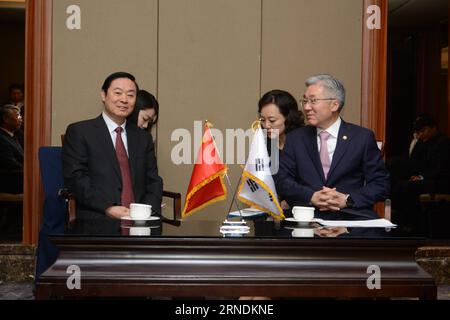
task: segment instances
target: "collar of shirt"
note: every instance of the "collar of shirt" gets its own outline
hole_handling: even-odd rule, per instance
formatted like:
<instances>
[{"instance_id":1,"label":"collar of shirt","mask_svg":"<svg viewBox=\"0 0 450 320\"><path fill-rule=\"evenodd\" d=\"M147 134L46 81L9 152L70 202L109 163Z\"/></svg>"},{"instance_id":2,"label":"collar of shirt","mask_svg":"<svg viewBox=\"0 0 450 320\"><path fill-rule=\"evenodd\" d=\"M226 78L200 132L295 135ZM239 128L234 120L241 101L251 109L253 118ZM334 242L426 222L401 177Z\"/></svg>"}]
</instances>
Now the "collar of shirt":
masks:
<instances>
[{"instance_id":1,"label":"collar of shirt","mask_svg":"<svg viewBox=\"0 0 450 320\"><path fill-rule=\"evenodd\" d=\"M317 137L323 131L327 131L333 138L337 139L341 123L342 122L340 117L338 117L338 118L330 127L325 130L324 130L317 128Z\"/></svg>"},{"instance_id":2,"label":"collar of shirt","mask_svg":"<svg viewBox=\"0 0 450 320\"><path fill-rule=\"evenodd\" d=\"M102 116L106 124L112 140L115 149L116 139L117 134L115 131L116 128L119 127L105 112L102 112ZM125 148L128 154L127 134L126 127L126 119L125 122L121 125L119 126L123 128L123 132L122 139L124 143Z\"/></svg>"},{"instance_id":3,"label":"collar of shirt","mask_svg":"<svg viewBox=\"0 0 450 320\"><path fill-rule=\"evenodd\" d=\"M12 139L14 137L14 133L13 133L2 127L0 127L0 129L7 133Z\"/></svg>"}]
</instances>

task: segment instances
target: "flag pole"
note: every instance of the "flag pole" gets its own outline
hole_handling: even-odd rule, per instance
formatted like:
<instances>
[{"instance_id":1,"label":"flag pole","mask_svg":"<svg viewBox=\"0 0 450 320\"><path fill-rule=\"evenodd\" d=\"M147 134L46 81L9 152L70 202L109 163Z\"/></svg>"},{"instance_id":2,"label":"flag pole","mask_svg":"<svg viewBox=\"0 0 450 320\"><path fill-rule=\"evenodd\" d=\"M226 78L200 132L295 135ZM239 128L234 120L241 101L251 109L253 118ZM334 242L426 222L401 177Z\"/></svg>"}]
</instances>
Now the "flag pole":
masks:
<instances>
[{"instance_id":1,"label":"flag pole","mask_svg":"<svg viewBox=\"0 0 450 320\"><path fill-rule=\"evenodd\" d=\"M243 220L243 218L242 213L237 201L236 202L236 197L237 191L241 182L242 178L242 174L245 169L246 166L248 161L248 156L247 158L244 166L241 166L242 168L238 183L234 191L233 197L233 201L230 204L228 211L230 211L234 201L239 211L241 219ZM260 125L260 119L259 119L255 121L254 121L251 126L252 130L256 131L257 127L258 129ZM225 174L227 178L229 184L231 189L231 183L229 179L227 174Z\"/></svg>"},{"instance_id":2,"label":"flag pole","mask_svg":"<svg viewBox=\"0 0 450 320\"><path fill-rule=\"evenodd\" d=\"M243 221L243 218L242 213L237 201L236 202L236 197L237 191L239 187L240 183L242 179L242 172L244 171L245 167L245 165L242 169L238 183L234 191L233 197L233 201L230 204L230 206L228 210L229 213L232 207L234 201L238 210L241 218ZM228 184L230 185L230 189L232 186L227 174L225 174L227 178L228 182Z\"/></svg>"},{"instance_id":3,"label":"flag pole","mask_svg":"<svg viewBox=\"0 0 450 320\"><path fill-rule=\"evenodd\" d=\"M238 183L238 184L234 192L233 199L228 210L228 212L230 211L233 203L234 202L239 212L241 220L243 220L243 218L240 206L239 207L238 203L235 198L236 192L238 188L239 184L241 180L241 176ZM227 172L224 175L230 188L232 188L232 185L228 175ZM218 149L215 143L215 139L214 138L211 134L215 149L216 149L218 153ZM210 122L207 120L205 120L205 124L210 128ZM242 177L242 172L241 175ZM220 158L220 155L219 156Z\"/></svg>"},{"instance_id":4,"label":"flag pole","mask_svg":"<svg viewBox=\"0 0 450 320\"><path fill-rule=\"evenodd\" d=\"M242 213L237 203L236 198L237 191L241 182L242 178L242 174L245 169L246 166L248 161L248 156L247 158L244 166L240 166L242 167L242 169L237 186L236 187L233 196L233 200L230 204L228 211L230 211L234 200L235 204L236 202L236 207L237 205L242 221L243 219ZM259 128L260 124L260 119L254 121L251 126L252 130L255 131ZM227 178L228 180L228 176L226 173ZM230 185L231 188L231 183L229 183Z\"/></svg>"}]
</instances>

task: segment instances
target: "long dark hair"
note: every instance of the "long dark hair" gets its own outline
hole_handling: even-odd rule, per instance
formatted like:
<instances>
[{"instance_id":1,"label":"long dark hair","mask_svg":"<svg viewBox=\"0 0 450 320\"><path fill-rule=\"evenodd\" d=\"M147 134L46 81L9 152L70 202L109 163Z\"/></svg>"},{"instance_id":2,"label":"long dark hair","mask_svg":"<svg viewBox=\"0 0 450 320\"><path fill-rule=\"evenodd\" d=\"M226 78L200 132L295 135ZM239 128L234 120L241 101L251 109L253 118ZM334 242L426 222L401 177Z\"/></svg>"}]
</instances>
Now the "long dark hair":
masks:
<instances>
[{"instance_id":1,"label":"long dark hair","mask_svg":"<svg viewBox=\"0 0 450 320\"><path fill-rule=\"evenodd\" d=\"M157 123L159 116L159 104L156 98L150 93L144 90L139 90L137 95L135 107L133 111L127 119L137 125L139 112L140 110L153 109L155 110L155 119L153 122L149 123L148 130L151 130L152 126Z\"/></svg>"},{"instance_id":2,"label":"long dark hair","mask_svg":"<svg viewBox=\"0 0 450 320\"><path fill-rule=\"evenodd\" d=\"M285 134L297 128L304 126L304 117L303 112L299 110L298 105L296 100L289 92L282 90L275 89L277 90L272 90L264 94L259 101L258 106L258 112L261 113L262 108L267 105L272 103L276 105L279 109L280 113L285 117Z\"/></svg>"}]
</instances>

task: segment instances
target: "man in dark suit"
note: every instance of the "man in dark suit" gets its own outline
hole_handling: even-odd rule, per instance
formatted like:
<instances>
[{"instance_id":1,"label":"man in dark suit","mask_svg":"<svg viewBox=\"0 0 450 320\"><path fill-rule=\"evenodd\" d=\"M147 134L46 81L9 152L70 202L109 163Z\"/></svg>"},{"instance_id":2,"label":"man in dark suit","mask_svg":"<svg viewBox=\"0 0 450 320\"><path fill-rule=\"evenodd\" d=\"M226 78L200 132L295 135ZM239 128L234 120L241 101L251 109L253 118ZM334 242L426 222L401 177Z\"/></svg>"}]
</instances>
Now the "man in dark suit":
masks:
<instances>
[{"instance_id":1,"label":"man in dark suit","mask_svg":"<svg viewBox=\"0 0 450 320\"><path fill-rule=\"evenodd\" d=\"M317 75L307 79L305 83L307 88L301 101L307 121L308 126L295 130L288 135L283 154L280 161L280 169L275 178L278 194L285 199L292 206L312 206L316 208L315 216L325 219L353 220L377 218L377 214L373 211L373 206L377 201L384 200L389 192L389 177L372 131L346 122L341 119L340 114L345 102L345 89L340 81L328 75Z\"/></svg>"},{"instance_id":2,"label":"man in dark suit","mask_svg":"<svg viewBox=\"0 0 450 320\"><path fill-rule=\"evenodd\" d=\"M22 117L22 121L24 121L25 114L24 97L24 86L20 84L15 83L9 86L9 101L5 103L11 105L15 106L19 108L21 117ZM20 127L15 133L15 135L18 140L23 148L24 146L24 131L23 127Z\"/></svg>"},{"instance_id":3,"label":"man in dark suit","mask_svg":"<svg viewBox=\"0 0 450 320\"><path fill-rule=\"evenodd\" d=\"M392 187L393 220L407 231L427 232L427 216L421 208L420 194L429 194L450 193L450 140L446 135L442 134L437 126L437 122L425 113L416 118L414 125L414 129L417 134L419 149L416 153L415 160L412 164L409 169L408 175L397 181Z\"/></svg>"},{"instance_id":4,"label":"man in dark suit","mask_svg":"<svg viewBox=\"0 0 450 320\"><path fill-rule=\"evenodd\" d=\"M77 216L75 233L95 234L118 233L121 218L129 215L129 202L143 203L152 205L152 210L160 216L162 193L162 181L158 173L152 138L147 131L140 130L135 124L125 121L134 108L138 86L131 74L123 72L116 72L107 77L102 87L101 97L105 107L103 113L95 119L83 121L69 125L66 132L63 147L63 173L66 186L74 193L77 203Z\"/></svg>"},{"instance_id":5,"label":"man in dark suit","mask_svg":"<svg viewBox=\"0 0 450 320\"><path fill-rule=\"evenodd\" d=\"M0 179L0 192L17 193L23 193L23 174L22 176L24 153L15 133L22 127L22 118L20 114L20 109L16 106L8 104L0 107L0 169L3 173Z\"/></svg>"}]
</instances>

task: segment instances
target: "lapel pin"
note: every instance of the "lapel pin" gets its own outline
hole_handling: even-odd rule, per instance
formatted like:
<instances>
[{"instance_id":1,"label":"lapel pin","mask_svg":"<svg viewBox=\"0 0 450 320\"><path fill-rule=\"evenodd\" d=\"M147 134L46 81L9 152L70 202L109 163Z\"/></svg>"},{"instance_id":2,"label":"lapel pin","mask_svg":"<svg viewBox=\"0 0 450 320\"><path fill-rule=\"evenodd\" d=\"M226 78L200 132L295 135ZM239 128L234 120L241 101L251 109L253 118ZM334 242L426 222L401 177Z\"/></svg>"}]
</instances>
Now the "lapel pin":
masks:
<instances>
[{"instance_id":1,"label":"lapel pin","mask_svg":"<svg viewBox=\"0 0 450 320\"><path fill-rule=\"evenodd\" d=\"M347 140L347 136L345 134L343 137L343 140Z\"/></svg>"}]
</instances>

